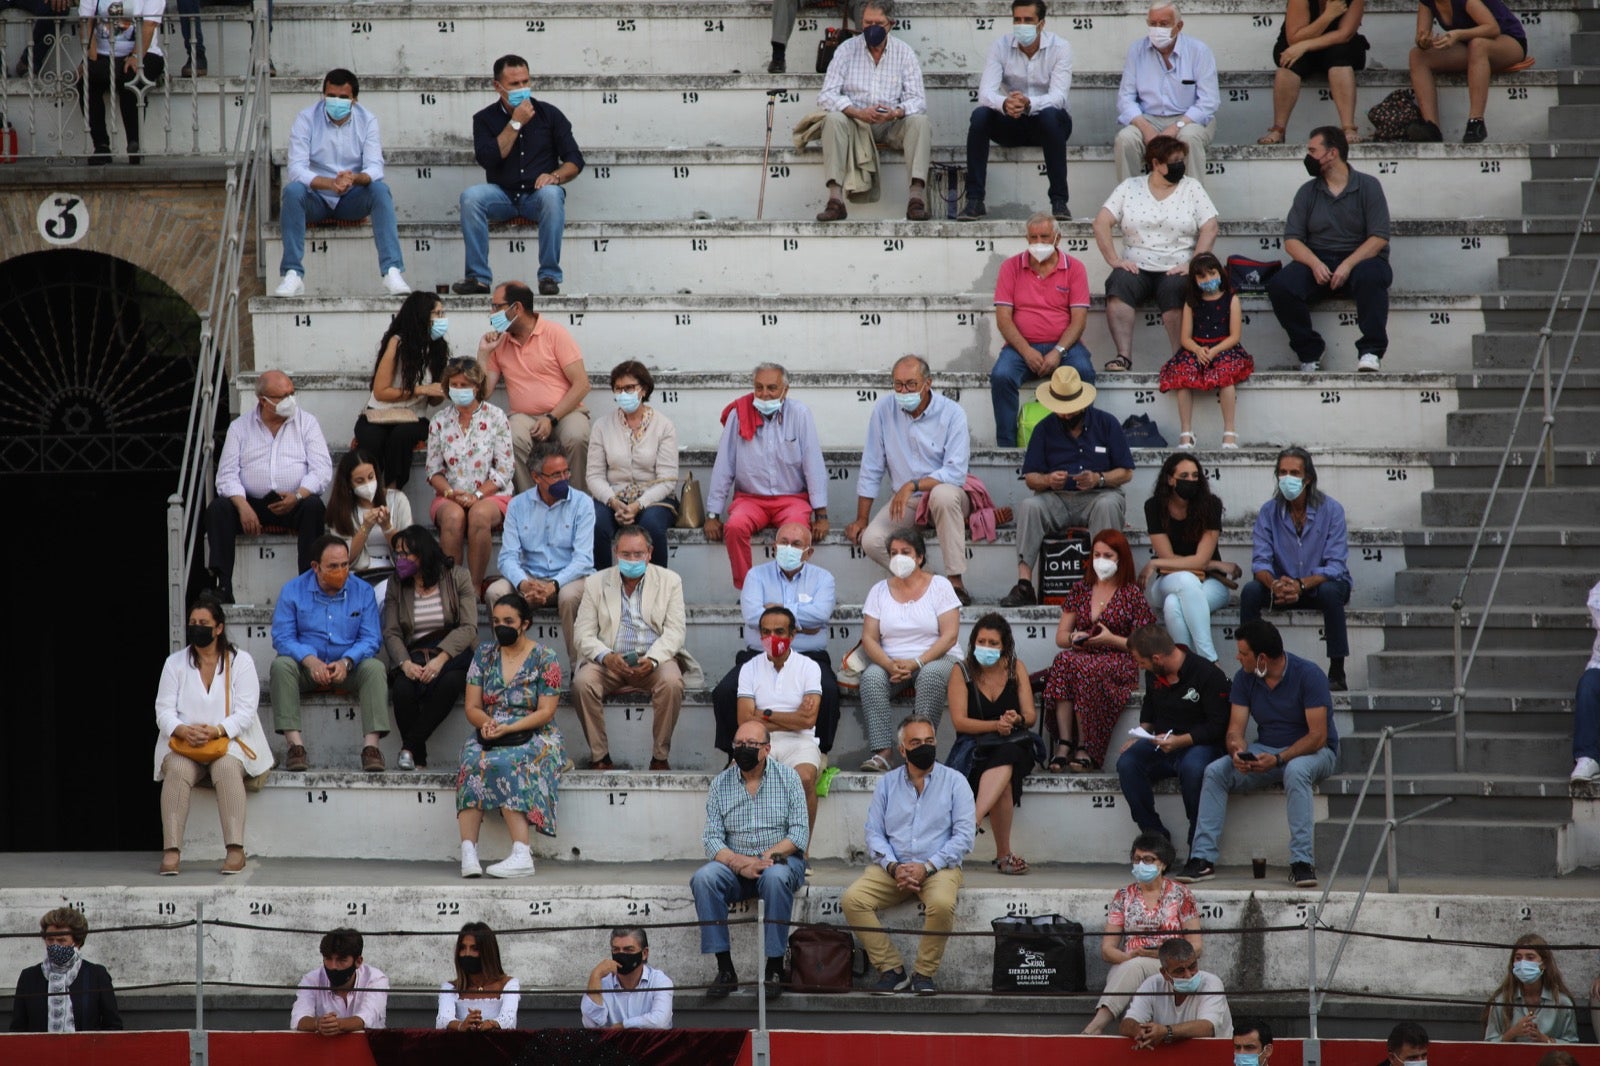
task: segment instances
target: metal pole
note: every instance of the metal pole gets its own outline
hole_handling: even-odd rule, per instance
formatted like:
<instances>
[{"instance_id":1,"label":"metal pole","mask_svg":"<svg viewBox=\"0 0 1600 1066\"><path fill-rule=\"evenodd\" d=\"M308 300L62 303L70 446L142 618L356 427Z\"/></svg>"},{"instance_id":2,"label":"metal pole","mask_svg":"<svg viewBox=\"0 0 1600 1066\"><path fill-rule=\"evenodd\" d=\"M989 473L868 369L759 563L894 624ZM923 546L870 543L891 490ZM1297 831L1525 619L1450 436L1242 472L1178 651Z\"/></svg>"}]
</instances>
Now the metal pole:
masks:
<instances>
[{"instance_id":1,"label":"metal pole","mask_svg":"<svg viewBox=\"0 0 1600 1066\"><path fill-rule=\"evenodd\" d=\"M1452 695L1454 716L1455 772L1465 773L1465 710L1464 703L1466 692L1464 682L1462 660L1462 601L1458 598L1452 602L1453 618L1453 684Z\"/></svg>"},{"instance_id":2,"label":"metal pole","mask_svg":"<svg viewBox=\"0 0 1600 1066\"><path fill-rule=\"evenodd\" d=\"M1383 746L1384 760L1384 777L1385 821L1387 827L1395 825L1393 762L1393 735L1387 728L1382 732L1380 742ZM1386 833L1385 845L1387 869L1387 887L1390 894L1398 893L1399 887L1397 864L1397 848L1396 833L1392 831Z\"/></svg>"},{"instance_id":3,"label":"metal pole","mask_svg":"<svg viewBox=\"0 0 1600 1066\"><path fill-rule=\"evenodd\" d=\"M1543 424L1548 430L1545 435L1544 448L1545 483L1547 487L1553 487L1555 479L1553 433L1554 415L1552 401L1550 344L1542 342L1540 349L1543 383ZM1581 328L1581 322L1574 329Z\"/></svg>"},{"instance_id":4,"label":"metal pole","mask_svg":"<svg viewBox=\"0 0 1600 1066\"><path fill-rule=\"evenodd\" d=\"M766 95L766 131L761 172L760 191L758 197L758 208L756 217L758 221L762 220L764 209L764 195L768 174L768 162L774 124L776 96L784 90L776 89L768 89Z\"/></svg>"},{"instance_id":5,"label":"metal pole","mask_svg":"<svg viewBox=\"0 0 1600 1066\"><path fill-rule=\"evenodd\" d=\"M183 498L173 493L167 500L168 613L169 617L169 651L175 651L183 646L184 595L186 580L183 565L184 552L183 521L184 517Z\"/></svg>"},{"instance_id":6,"label":"metal pole","mask_svg":"<svg viewBox=\"0 0 1600 1066\"><path fill-rule=\"evenodd\" d=\"M190 1050L191 1066L207 1066L208 1056L208 1040L205 1029L204 1015L204 903L202 899L196 903L195 940L196 959L195 966L195 1021L190 1040Z\"/></svg>"},{"instance_id":7,"label":"metal pole","mask_svg":"<svg viewBox=\"0 0 1600 1066\"><path fill-rule=\"evenodd\" d=\"M770 1066L770 1037L767 1029L764 969L766 964L765 941L766 908L764 899L757 898L756 954L758 962L755 972L758 978L756 991L758 1004L757 1028L752 1034L752 1066Z\"/></svg>"},{"instance_id":8,"label":"metal pole","mask_svg":"<svg viewBox=\"0 0 1600 1066\"><path fill-rule=\"evenodd\" d=\"M1307 937L1307 973L1309 1023L1308 1040L1315 1041L1318 1036L1318 1019L1319 1007L1316 994L1317 982L1315 932L1318 916L1318 904L1313 904L1308 910L1306 921Z\"/></svg>"}]
</instances>

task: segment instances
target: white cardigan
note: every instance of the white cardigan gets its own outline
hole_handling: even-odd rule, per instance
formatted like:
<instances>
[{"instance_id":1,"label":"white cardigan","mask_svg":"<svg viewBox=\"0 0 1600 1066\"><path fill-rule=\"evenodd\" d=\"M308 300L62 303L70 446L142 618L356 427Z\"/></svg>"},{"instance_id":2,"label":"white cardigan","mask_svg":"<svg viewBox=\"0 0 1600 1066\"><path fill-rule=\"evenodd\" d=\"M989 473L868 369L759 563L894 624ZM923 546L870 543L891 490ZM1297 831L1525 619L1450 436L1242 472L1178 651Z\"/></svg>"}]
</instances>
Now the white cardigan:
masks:
<instances>
[{"instance_id":1,"label":"white cardigan","mask_svg":"<svg viewBox=\"0 0 1600 1066\"><path fill-rule=\"evenodd\" d=\"M247 776L257 776L271 769L273 761L257 712L260 695L259 679L252 659L248 652L237 647L228 673L231 678L231 709L225 705L222 664L209 691L202 683L198 668L190 663L188 646L170 655L164 664L155 704L158 733L154 754L154 778L158 781L163 779L162 763L169 752L169 738L179 725L220 725L232 740L228 752L244 764ZM241 738L255 753L253 760L241 749Z\"/></svg>"}]
</instances>

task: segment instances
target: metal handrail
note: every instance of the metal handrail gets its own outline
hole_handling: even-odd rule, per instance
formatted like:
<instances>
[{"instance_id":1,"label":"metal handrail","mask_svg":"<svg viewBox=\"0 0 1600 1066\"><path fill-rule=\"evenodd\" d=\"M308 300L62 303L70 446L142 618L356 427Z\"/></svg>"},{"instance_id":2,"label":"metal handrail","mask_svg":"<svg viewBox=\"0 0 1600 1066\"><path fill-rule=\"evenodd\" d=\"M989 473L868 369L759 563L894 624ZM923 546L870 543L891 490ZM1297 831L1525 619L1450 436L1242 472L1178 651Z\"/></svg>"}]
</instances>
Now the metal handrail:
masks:
<instances>
[{"instance_id":1,"label":"metal handrail","mask_svg":"<svg viewBox=\"0 0 1600 1066\"><path fill-rule=\"evenodd\" d=\"M220 403L226 403L226 381L239 371L240 339L240 283L248 236L254 224L258 256L261 243L258 234L266 212L270 138L269 35L265 5L257 5L252 18L251 72L241 104L242 113L226 168L226 201L207 307L201 318L200 348L178 487L168 501L168 552L169 642L173 651L182 646L186 606L185 591L199 545L198 518L212 496L216 421Z\"/></svg>"}]
</instances>

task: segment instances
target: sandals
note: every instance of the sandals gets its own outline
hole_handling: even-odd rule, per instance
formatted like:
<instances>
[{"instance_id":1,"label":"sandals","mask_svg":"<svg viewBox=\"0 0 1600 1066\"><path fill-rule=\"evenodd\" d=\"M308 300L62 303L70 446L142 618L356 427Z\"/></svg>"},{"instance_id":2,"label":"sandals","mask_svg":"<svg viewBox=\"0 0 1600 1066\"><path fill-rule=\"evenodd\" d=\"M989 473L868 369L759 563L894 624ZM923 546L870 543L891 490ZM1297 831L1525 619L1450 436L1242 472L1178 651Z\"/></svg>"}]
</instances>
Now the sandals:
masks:
<instances>
[{"instance_id":1,"label":"sandals","mask_svg":"<svg viewBox=\"0 0 1600 1066\"><path fill-rule=\"evenodd\" d=\"M1177 449L1183 451L1191 451L1195 449L1197 441L1195 434L1186 430L1179 433L1179 441L1177 445Z\"/></svg>"},{"instance_id":2,"label":"sandals","mask_svg":"<svg viewBox=\"0 0 1600 1066\"><path fill-rule=\"evenodd\" d=\"M1257 140L1257 145L1276 145L1284 142L1286 135L1286 128L1283 126L1274 125L1269 127L1268 132Z\"/></svg>"},{"instance_id":3,"label":"sandals","mask_svg":"<svg viewBox=\"0 0 1600 1066\"><path fill-rule=\"evenodd\" d=\"M1359 126L1342 126L1341 128L1346 136L1347 143L1352 144L1356 144L1361 142L1360 130Z\"/></svg>"},{"instance_id":4,"label":"sandals","mask_svg":"<svg viewBox=\"0 0 1600 1066\"><path fill-rule=\"evenodd\" d=\"M1238 450L1239 446L1237 433L1233 431L1225 431L1222 436L1221 448L1225 450Z\"/></svg>"},{"instance_id":5,"label":"sandals","mask_svg":"<svg viewBox=\"0 0 1600 1066\"><path fill-rule=\"evenodd\" d=\"M1048 772L1057 774L1065 772L1068 768L1071 751L1070 745L1062 743L1056 747L1068 749L1065 753L1058 752L1048 762L1046 768Z\"/></svg>"},{"instance_id":6,"label":"sandals","mask_svg":"<svg viewBox=\"0 0 1600 1066\"><path fill-rule=\"evenodd\" d=\"M1119 353L1104 363L1103 367L1104 371L1117 373L1131 371L1133 367L1132 359L1127 356Z\"/></svg>"},{"instance_id":7,"label":"sandals","mask_svg":"<svg viewBox=\"0 0 1600 1066\"><path fill-rule=\"evenodd\" d=\"M887 773L893 768L888 761L880 754L876 753L860 764L859 768L860 772L875 773Z\"/></svg>"},{"instance_id":8,"label":"sandals","mask_svg":"<svg viewBox=\"0 0 1600 1066\"><path fill-rule=\"evenodd\" d=\"M1023 858L1013 853L1002 858L996 859L994 863L1000 873L1007 875L1022 875L1028 873L1030 868Z\"/></svg>"},{"instance_id":9,"label":"sandals","mask_svg":"<svg viewBox=\"0 0 1600 1066\"><path fill-rule=\"evenodd\" d=\"M1098 772L1101 768L1101 764L1090 757L1086 750L1081 746L1076 749L1077 753L1067 764L1070 772L1077 773L1089 773Z\"/></svg>"}]
</instances>

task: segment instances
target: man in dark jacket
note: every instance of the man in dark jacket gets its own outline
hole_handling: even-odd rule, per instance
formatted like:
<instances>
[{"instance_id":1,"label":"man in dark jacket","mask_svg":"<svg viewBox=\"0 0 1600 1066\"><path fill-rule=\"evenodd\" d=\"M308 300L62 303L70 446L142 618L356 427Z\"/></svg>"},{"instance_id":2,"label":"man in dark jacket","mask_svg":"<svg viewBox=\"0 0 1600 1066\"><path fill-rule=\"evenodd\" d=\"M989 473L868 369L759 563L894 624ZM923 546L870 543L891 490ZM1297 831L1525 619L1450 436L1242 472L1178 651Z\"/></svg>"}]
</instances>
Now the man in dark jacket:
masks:
<instances>
[{"instance_id":1,"label":"man in dark jacket","mask_svg":"<svg viewBox=\"0 0 1600 1066\"><path fill-rule=\"evenodd\" d=\"M46 961L21 971L16 987L10 1031L19 1032L57 1033L123 1029L123 1023L118 1010L110 975L104 967L85 960L80 952L89 930L86 918L77 910L64 907L47 912L39 921L46 952Z\"/></svg>"}]
</instances>

